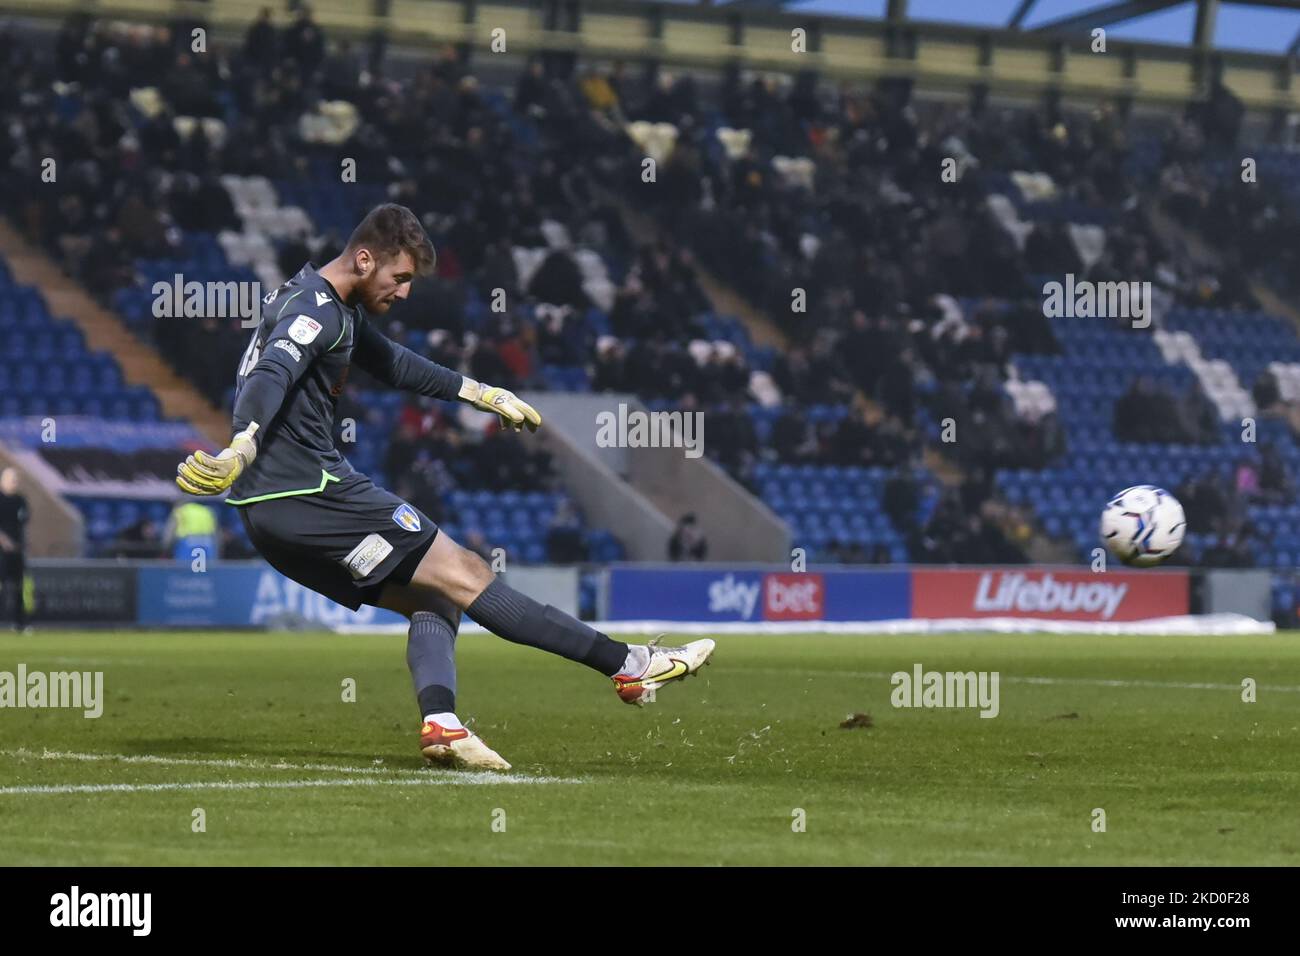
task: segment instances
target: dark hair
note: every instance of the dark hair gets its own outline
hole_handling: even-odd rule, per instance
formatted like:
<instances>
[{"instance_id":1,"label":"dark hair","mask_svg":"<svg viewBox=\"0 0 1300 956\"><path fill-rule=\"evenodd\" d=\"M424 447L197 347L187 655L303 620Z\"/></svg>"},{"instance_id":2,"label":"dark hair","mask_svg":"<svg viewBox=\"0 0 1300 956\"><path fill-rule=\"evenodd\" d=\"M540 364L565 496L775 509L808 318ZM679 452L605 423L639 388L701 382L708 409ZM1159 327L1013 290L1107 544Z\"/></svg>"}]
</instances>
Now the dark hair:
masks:
<instances>
[{"instance_id":1,"label":"dark hair","mask_svg":"<svg viewBox=\"0 0 1300 956\"><path fill-rule=\"evenodd\" d=\"M386 203L372 209L356 227L349 238L345 252L352 253L366 247L379 261L386 261L405 251L411 255L417 274L426 274L432 271L436 263L436 254L432 244L419 220L409 208L398 204Z\"/></svg>"}]
</instances>

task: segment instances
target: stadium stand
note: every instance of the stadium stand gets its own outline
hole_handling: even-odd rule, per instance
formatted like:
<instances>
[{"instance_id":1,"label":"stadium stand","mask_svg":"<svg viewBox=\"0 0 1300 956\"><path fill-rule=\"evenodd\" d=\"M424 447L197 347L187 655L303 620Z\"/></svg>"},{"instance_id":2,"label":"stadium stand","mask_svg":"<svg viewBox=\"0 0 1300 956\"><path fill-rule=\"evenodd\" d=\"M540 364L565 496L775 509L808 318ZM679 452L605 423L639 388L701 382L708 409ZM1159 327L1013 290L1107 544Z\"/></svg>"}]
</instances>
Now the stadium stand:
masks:
<instances>
[{"instance_id":1,"label":"stadium stand","mask_svg":"<svg viewBox=\"0 0 1300 956\"><path fill-rule=\"evenodd\" d=\"M1136 477L1171 485L1188 505L1187 563L1291 567L1300 545L1293 477L1300 460L1287 406L1300 398L1300 345L1293 320L1266 311L1249 280L1291 281L1281 253L1251 273L1227 248L1279 250L1298 223L1292 206L1265 217L1254 194L1205 187L1226 161L1217 113L1141 123L1110 109L1006 108L925 100L903 82L881 82L873 92L728 70L717 85L663 71L646 82L594 67L568 75L531 63L505 87L480 82L453 50L417 67L362 81L369 67L341 47L304 52L293 29L278 41L316 65L299 80L276 65L276 34L251 28L241 47L196 63L165 33L70 19L47 61L38 49L6 45L4 67L23 95L1 107L8 156L76 155L54 190L6 198L6 212L214 402L228 406L232 371L245 342L227 320L176 321L154 317L155 283L186 279L276 283L305 260L331 257L360 213L384 197L409 204L422 215L440 255L438 274L394 314L389 333L437 360L513 388L636 392L650 408L707 412L710 455L787 521L816 561L1015 563L1043 554L1092 560L1097 506ZM343 397L344 414L361 425L350 458L483 550L505 546L524 558L618 559L621 545L608 531L586 528L541 455L514 472L500 463L520 460L510 436L480 436L447 405L400 400L354 380ZM10 358L0 413L13 418L54 407L107 418L158 419L157 402L128 389L44 314L34 293L5 286L0 322L50 326L31 346L61 355L47 377ZM1042 313L1045 286L1074 274L1096 282L1126 281L1136 272L1156 282L1150 328ZM733 288L776 327L778 344L761 344L753 322L715 310L701 274ZM141 512L78 495L99 549ZM1155 181L1171 218L1221 252L1217 262L1194 256L1137 195ZM91 64L112 61L120 76L89 95L74 86ZM536 503L527 522L509 525L492 517L519 494ZM630 206L651 213L652 235L628 230ZM1295 610L1288 576L1278 573L1278 608ZM1285 173L1295 155L1265 151L1259 160ZM465 469L487 476L488 492L466 492ZM287 115L299 117L296 139L269 130ZM1258 443L1241 443L1242 418L1258 419ZM640 176L647 155L659 161L653 185ZM349 159L358 181L337 188Z\"/></svg>"}]
</instances>

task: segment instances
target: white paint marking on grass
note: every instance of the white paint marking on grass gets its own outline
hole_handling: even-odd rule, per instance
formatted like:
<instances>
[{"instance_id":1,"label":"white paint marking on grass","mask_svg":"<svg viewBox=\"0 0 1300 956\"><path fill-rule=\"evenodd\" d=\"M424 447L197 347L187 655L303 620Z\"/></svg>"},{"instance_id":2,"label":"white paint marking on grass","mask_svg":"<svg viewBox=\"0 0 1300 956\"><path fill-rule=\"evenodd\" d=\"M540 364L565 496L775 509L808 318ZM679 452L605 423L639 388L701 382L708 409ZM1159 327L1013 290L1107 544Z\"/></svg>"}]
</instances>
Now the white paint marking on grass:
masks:
<instances>
[{"instance_id":1,"label":"white paint marking on grass","mask_svg":"<svg viewBox=\"0 0 1300 956\"><path fill-rule=\"evenodd\" d=\"M413 768L393 768L378 766L365 767L325 764L307 764L236 759L170 757L154 755L136 755L101 753L86 753L51 751L37 752L21 749L0 752L0 756L31 757L47 760L86 761L108 761L135 764L147 764L171 766L201 766L233 769L286 770L383 775L421 774L426 771Z\"/></svg>"},{"instance_id":2,"label":"white paint marking on grass","mask_svg":"<svg viewBox=\"0 0 1300 956\"><path fill-rule=\"evenodd\" d=\"M1002 680L1011 682L1048 685L1057 684L1073 684L1091 686L1193 690L1242 691L1241 684L1197 682L1168 682L1145 680L1099 679L1084 678L1072 679L1037 677L1009 677L1003 676ZM1300 693L1300 686L1259 685L1258 690L1263 690L1288 693Z\"/></svg>"},{"instance_id":3,"label":"white paint marking on grass","mask_svg":"<svg viewBox=\"0 0 1300 956\"><path fill-rule=\"evenodd\" d=\"M259 789L282 790L317 788L368 786L507 785L557 783L577 783L581 781L488 772L451 772L437 775L427 774L423 777L394 779L354 778L331 779L308 779L284 781L232 781L154 783L146 784L71 784L0 787L0 795L23 794L85 794L220 790L255 790Z\"/></svg>"},{"instance_id":4,"label":"white paint marking on grass","mask_svg":"<svg viewBox=\"0 0 1300 956\"><path fill-rule=\"evenodd\" d=\"M41 664L57 664L99 667L114 665L130 664L130 665L150 663L143 658L113 657L48 656L33 653L25 658L29 665L33 662Z\"/></svg>"},{"instance_id":5,"label":"white paint marking on grass","mask_svg":"<svg viewBox=\"0 0 1300 956\"><path fill-rule=\"evenodd\" d=\"M1131 688L1193 690L1240 691L1241 684L1216 683L1173 682L1144 680L1077 678L1059 678L1035 676L1009 676L1002 670L1001 682L1006 683L1020 683L1042 685L1068 685ZM893 672L809 670L778 668L746 668L746 672L774 673L793 676L891 679ZM1290 693L1300 693L1300 686L1270 685L1259 685L1257 690Z\"/></svg>"},{"instance_id":6,"label":"white paint marking on grass","mask_svg":"<svg viewBox=\"0 0 1300 956\"><path fill-rule=\"evenodd\" d=\"M377 781L361 779L360 784L411 782L424 785L433 782L579 784L581 779L510 774L406 768L364 767L324 764L303 764L231 759L166 757L162 756L50 751L37 752L20 748L16 750L0 751L0 756L59 761L108 761L125 763L173 766L190 766L273 771L286 770L317 772L333 772L362 775L384 775L403 778ZM116 785L102 785L111 790ZM0 789L0 793L17 791Z\"/></svg>"}]
</instances>

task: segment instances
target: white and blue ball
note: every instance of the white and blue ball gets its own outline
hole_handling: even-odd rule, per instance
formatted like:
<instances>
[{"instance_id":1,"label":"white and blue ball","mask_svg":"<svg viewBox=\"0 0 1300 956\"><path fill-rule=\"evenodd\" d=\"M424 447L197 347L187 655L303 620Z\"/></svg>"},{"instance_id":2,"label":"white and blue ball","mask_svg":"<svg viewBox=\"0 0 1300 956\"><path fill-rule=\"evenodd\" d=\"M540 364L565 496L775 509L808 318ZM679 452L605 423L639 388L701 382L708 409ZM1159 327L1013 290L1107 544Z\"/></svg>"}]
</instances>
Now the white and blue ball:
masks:
<instances>
[{"instance_id":1,"label":"white and blue ball","mask_svg":"<svg viewBox=\"0 0 1300 956\"><path fill-rule=\"evenodd\" d=\"M1113 555L1125 564L1146 567L1162 562L1175 552L1181 544L1186 530L1184 511L1177 499L1166 490L1152 485L1137 485L1121 491L1108 502L1101 516L1100 533L1102 542Z\"/></svg>"}]
</instances>

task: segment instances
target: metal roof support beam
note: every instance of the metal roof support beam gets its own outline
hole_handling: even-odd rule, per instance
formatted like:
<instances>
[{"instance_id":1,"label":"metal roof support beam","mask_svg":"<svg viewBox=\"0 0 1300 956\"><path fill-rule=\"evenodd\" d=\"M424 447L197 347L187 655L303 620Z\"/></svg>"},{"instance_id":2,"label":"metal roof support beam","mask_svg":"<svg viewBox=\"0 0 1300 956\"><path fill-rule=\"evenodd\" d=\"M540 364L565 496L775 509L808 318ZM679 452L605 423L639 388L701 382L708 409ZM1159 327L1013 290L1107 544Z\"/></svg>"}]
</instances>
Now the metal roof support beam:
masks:
<instances>
[{"instance_id":1,"label":"metal roof support beam","mask_svg":"<svg viewBox=\"0 0 1300 956\"><path fill-rule=\"evenodd\" d=\"M1086 32L1099 27L1104 27L1175 6L1184 0L1122 0L1042 24L1032 29L1031 33L1063 33Z\"/></svg>"},{"instance_id":2,"label":"metal roof support beam","mask_svg":"<svg viewBox=\"0 0 1300 956\"><path fill-rule=\"evenodd\" d=\"M784 8L790 4L793 0L700 0L701 5L724 6L739 9L760 9L779 10Z\"/></svg>"},{"instance_id":3,"label":"metal roof support beam","mask_svg":"<svg viewBox=\"0 0 1300 956\"><path fill-rule=\"evenodd\" d=\"M1197 4L1193 42L1196 49L1204 51L1210 49L1213 45L1219 0L1198 0Z\"/></svg>"},{"instance_id":4,"label":"metal roof support beam","mask_svg":"<svg viewBox=\"0 0 1300 956\"><path fill-rule=\"evenodd\" d=\"M1007 25L1007 28L1013 30L1019 30L1024 20L1036 4L1038 0L1022 0Z\"/></svg>"}]
</instances>

